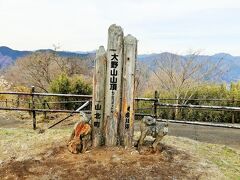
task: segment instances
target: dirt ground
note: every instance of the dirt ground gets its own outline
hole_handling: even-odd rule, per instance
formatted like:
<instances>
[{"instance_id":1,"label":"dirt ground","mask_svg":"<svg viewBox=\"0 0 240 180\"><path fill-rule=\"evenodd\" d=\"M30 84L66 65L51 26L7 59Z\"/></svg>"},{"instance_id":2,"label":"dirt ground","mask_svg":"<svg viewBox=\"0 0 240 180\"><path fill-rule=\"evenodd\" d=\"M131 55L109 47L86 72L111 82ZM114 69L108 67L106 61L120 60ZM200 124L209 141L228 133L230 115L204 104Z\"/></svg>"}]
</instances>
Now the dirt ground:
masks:
<instances>
[{"instance_id":1,"label":"dirt ground","mask_svg":"<svg viewBox=\"0 0 240 180\"><path fill-rule=\"evenodd\" d=\"M140 154L134 150L127 150L120 148L104 148L92 150L85 154L75 155L69 153L64 146L54 149L49 155L48 151L44 154L41 155L41 160L34 160L34 159L22 161L12 161L4 165L0 170L1 177L4 179L74 179L160 179L197 179L201 177L206 177L206 172L193 173L191 168L185 165L189 160L190 157L186 154L175 150L169 147L165 147L161 153L151 154L152 153Z\"/></svg>"},{"instance_id":2,"label":"dirt ground","mask_svg":"<svg viewBox=\"0 0 240 180\"><path fill-rule=\"evenodd\" d=\"M63 142L65 139L64 137L59 145L53 145L54 148L43 149L43 152L39 154L31 156L31 151L29 152L29 156L21 159L15 155L10 160L1 162L0 171L1 179L83 179L204 179L208 178L213 179L225 179L225 177L214 164L207 161L187 152L165 144L162 144L159 148L158 152L153 153L151 149L148 145L150 142L149 140L140 153L135 148L125 149L121 147L107 148L90 149L87 153L74 155L69 152Z\"/></svg>"},{"instance_id":3,"label":"dirt ground","mask_svg":"<svg viewBox=\"0 0 240 180\"><path fill-rule=\"evenodd\" d=\"M153 153L149 146L153 139L147 136L147 141L142 151L138 152L134 147L127 149L120 147L109 148L103 147L96 149L89 149L87 153L74 155L69 152L66 147L66 143L71 131L71 128L77 118L73 117L72 122L66 122L58 127L47 131L41 135L36 131L31 130L31 122L26 114L16 114L23 120L16 120L15 115L0 115L0 121L7 118L8 124L0 123L0 158L0 179L81 179L217 179L240 179L240 152L233 148L223 145L211 144L197 141L186 138L171 136L166 136L158 148L158 152ZM139 138L140 133L136 132L134 137L135 141ZM38 125L45 128L47 123L39 123ZM15 128L8 128L14 126L9 122L14 122ZM51 121L48 125L56 121L56 119Z\"/></svg>"}]
</instances>

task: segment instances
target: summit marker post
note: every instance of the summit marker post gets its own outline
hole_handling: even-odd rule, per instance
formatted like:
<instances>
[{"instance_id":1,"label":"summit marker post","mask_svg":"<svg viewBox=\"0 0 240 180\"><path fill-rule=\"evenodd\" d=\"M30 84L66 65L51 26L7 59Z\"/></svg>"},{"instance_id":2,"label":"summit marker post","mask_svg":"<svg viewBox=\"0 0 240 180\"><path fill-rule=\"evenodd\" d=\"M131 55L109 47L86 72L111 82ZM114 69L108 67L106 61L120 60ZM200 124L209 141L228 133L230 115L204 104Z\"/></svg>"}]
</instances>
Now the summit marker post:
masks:
<instances>
[{"instance_id":1,"label":"summit marker post","mask_svg":"<svg viewBox=\"0 0 240 180\"><path fill-rule=\"evenodd\" d=\"M134 130L134 119L135 113L134 109L135 85L135 71L136 67L137 51L137 39L131 35L128 35L124 37L124 62L123 66L122 87L122 102L121 116L119 132L120 136L120 144L126 147L131 147L132 145L133 136Z\"/></svg>"},{"instance_id":2,"label":"summit marker post","mask_svg":"<svg viewBox=\"0 0 240 180\"><path fill-rule=\"evenodd\" d=\"M96 54L93 89L92 125L93 126L92 139L93 148L100 145L112 146L121 145L131 147L132 143L134 126L134 109L135 75L135 70L137 54L137 39L130 35L124 37L123 31L121 27L114 24L108 28L108 39L107 52L104 51L104 47L100 47Z\"/></svg>"},{"instance_id":3,"label":"summit marker post","mask_svg":"<svg viewBox=\"0 0 240 180\"><path fill-rule=\"evenodd\" d=\"M107 64L106 52L103 46L100 46L96 53L95 64L95 68L93 78L93 90L92 111L92 146L95 147L102 145L104 145L104 139L103 128L104 122L103 120L104 116L105 100L105 96L106 76L106 62Z\"/></svg>"},{"instance_id":4,"label":"summit marker post","mask_svg":"<svg viewBox=\"0 0 240 180\"><path fill-rule=\"evenodd\" d=\"M105 93L105 112L104 116L105 136L105 145L108 146L116 146L118 143L118 126L120 118L121 104L122 73L123 55L123 31L121 27L114 24L109 27L108 32L108 37L107 60L106 88Z\"/></svg>"}]
</instances>

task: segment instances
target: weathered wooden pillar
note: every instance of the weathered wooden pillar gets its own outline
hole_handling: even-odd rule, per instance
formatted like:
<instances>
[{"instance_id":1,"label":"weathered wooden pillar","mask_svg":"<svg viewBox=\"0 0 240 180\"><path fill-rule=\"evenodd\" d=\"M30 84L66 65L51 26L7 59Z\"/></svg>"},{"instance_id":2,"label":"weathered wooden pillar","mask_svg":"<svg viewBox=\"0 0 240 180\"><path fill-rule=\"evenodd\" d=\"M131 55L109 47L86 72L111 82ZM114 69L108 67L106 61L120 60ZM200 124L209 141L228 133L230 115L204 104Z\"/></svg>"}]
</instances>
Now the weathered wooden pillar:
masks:
<instances>
[{"instance_id":1,"label":"weathered wooden pillar","mask_svg":"<svg viewBox=\"0 0 240 180\"><path fill-rule=\"evenodd\" d=\"M135 82L135 71L137 55L137 39L131 35L127 35L124 39L124 62L123 66L122 85L122 103L121 116L119 132L120 134L120 144L127 147L131 147L132 145L133 136L134 130L134 112Z\"/></svg>"},{"instance_id":2,"label":"weathered wooden pillar","mask_svg":"<svg viewBox=\"0 0 240 180\"><path fill-rule=\"evenodd\" d=\"M105 102L104 104L105 96L105 92L106 66L107 60L106 56L106 52L103 46L100 46L96 53L95 66L95 68L93 80L93 89L92 110L92 125L93 129L92 134L92 146L95 147L99 146L104 144L103 133L103 126L104 110Z\"/></svg>"},{"instance_id":3,"label":"weathered wooden pillar","mask_svg":"<svg viewBox=\"0 0 240 180\"><path fill-rule=\"evenodd\" d=\"M130 35L123 38L123 31L121 27L114 24L109 27L108 34L108 43L107 52L105 52L104 48L100 47L96 55L93 92L92 117L92 125L93 129L92 134L92 142L93 148L100 145L113 146L120 145L131 147L132 143L134 127L134 103L135 81L135 70L137 54L137 39Z\"/></svg>"},{"instance_id":4,"label":"weathered wooden pillar","mask_svg":"<svg viewBox=\"0 0 240 180\"><path fill-rule=\"evenodd\" d=\"M122 74L123 52L123 31L121 27L114 24L109 27L108 33L108 37L107 60L107 70L106 81L105 100L105 104L104 125L104 129L105 145L108 146L114 146L118 144L117 139L118 141L118 127L120 116L121 104L120 106L121 96L121 78Z\"/></svg>"}]
</instances>

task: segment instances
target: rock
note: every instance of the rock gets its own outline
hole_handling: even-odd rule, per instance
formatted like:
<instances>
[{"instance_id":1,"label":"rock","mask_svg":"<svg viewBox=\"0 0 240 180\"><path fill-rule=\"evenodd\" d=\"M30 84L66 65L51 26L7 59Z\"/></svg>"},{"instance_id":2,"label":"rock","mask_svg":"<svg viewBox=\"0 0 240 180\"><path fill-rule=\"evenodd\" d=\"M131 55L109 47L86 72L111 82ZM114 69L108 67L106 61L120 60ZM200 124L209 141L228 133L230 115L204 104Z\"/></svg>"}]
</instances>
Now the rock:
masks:
<instances>
[{"instance_id":1,"label":"rock","mask_svg":"<svg viewBox=\"0 0 240 180\"><path fill-rule=\"evenodd\" d=\"M141 166L140 162L136 162L136 164L134 164L138 167L142 167Z\"/></svg>"},{"instance_id":2,"label":"rock","mask_svg":"<svg viewBox=\"0 0 240 180\"><path fill-rule=\"evenodd\" d=\"M139 153L136 149L135 151L133 151L132 150L131 155L139 155Z\"/></svg>"},{"instance_id":3,"label":"rock","mask_svg":"<svg viewBox=\"0 0 240 180\"><path fill-rule=\"evenodd\" d=\"M94 177L90 177L92 178L88 178L88 180L98 180L98 178Z\"/></svg>"},{"instance_id":4,"label":"rock","mask_svg":"<svg viewBox=\"0 0 240 180\"><path fill-rule=\"evenodd\" d=\"M115 155L114 154L111 158L111 162L115 163L119 163L121 160L122 159L117 156Z\"/></svg>"},{"instance_id":5,"label":"rock","mask_svg":"<svg viewBox=\"0 0 240 180\"><path fill-rule=\"evenodd\" d=\"M37 156L33 158L36 160L39 161L43 159L41 156Z\"/></svg>"},{"instance_id":6,"label":"rock","mask_svg":"<svg viewBox=\"0 0 240 180\"><path fill-rule=\"evenodd\" d=\"M40 134L44 133L46 131L43 129L39 129L37 133Z\"/></svg>"},{"instance_id":7,"label":"rock","mask_svg":"<svg viewBox=\"0 0 240 180\"><path fill-rule=\"evenodd\" d=\"M50 157L54 152L52 151L54 150L48 150L46 154L43 156L46 158Z\"/></svg>"}]
</instances>

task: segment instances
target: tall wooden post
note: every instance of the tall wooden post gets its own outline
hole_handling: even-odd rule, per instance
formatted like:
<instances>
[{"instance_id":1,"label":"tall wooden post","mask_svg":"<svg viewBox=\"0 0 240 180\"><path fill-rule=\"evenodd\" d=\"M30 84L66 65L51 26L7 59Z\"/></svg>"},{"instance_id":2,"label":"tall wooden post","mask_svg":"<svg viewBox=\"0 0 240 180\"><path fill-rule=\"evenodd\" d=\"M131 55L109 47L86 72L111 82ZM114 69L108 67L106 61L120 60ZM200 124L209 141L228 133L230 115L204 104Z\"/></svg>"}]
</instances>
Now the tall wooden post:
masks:
<instances>
[{"instance_id":1,"label":"tall wooden post","mask_svg":"<svg viewBox=\"0 0 240 180\"><path fill-rule=\"evenodd\" d=\"M99 146L104 144L103 133L103 126L104 110L105 102L104 104L105 96L104 98L105 94L106 66L107 60L106 56L106 52L103 46L100 46L98 51L96 52L95 67L94 75L93 80L93 89L92 110L92 125L93 129L92 134L92 146L94 147Z\"/></svg>"},{"instance_id":2,"label":"tall wooden post","mask_svg":"<svg viewBox=\"0 0 240 180\"><path fill-rule=\"evenodd\" d=\"M130 147L132 146L133 133L134 127L134 103L135 81L135 70L137 54L137 39L130 35L123 38L123 31L121 27L114 24L109 27L108 32L108 43L107 52L105 52L104 47L100 47L96 54L95 70L94 74L93 87L92 121L93 130L92 133L92 143L93 147L101 145L112 146L119 145L119 144Z\"/></svg>"},{"instance_id":3,"label":"tall wooden post","mask_svg":"<svg viewBox=\"0 0 240 180\"><path fill-rule=\"evenodd\" d=\"M127 35L124 39L124 62L123 66L122 87L122 101L121 118L119 131L120 135L120 144L127 147L131 147L132 145L133 136L134 128L134 112L135 82L135 71L137 55L137 39L131 35Z\"/></svg>"},{"instance_id":4,"label":"tall wooden post","mask_svg":"<svg viewBox=\"0 0 240 180\"><path fill-rule=\"evenodd\" d=\"M32 100L32 108L31 106L32 112L33 124L33 128L35 131L36 127L36 116L35 105L34 98L35 88L36 87L32 86L31 92L32 96L31 94Z\"/></svg>"},{"instance_id":5,"label":"tall wooden post","mask_svg":"<svg viewBox=\"0 0 240 180\"><path fill-rule=\"evenodd\" d=\"M121 78L122 74L123 52L123 31L121 27L114 24L109 27L108 33L108 37L107 60L107 72L106 79L105 102L104 126L105 145L108 146L114 146L118 144L117 139L118 141L118 125L120 117L121 105L120 106L121 96Z\"/></svg>"}]
</instances>

